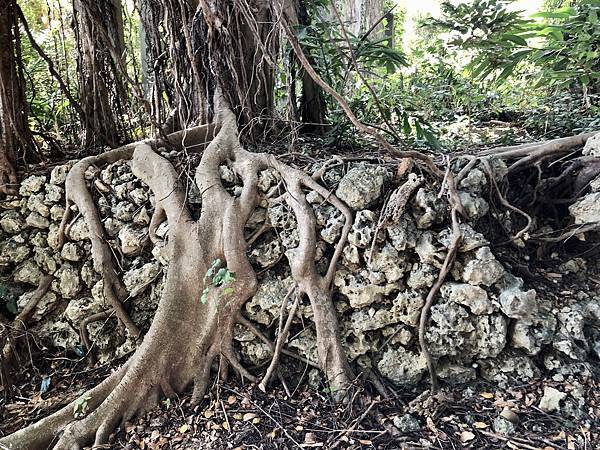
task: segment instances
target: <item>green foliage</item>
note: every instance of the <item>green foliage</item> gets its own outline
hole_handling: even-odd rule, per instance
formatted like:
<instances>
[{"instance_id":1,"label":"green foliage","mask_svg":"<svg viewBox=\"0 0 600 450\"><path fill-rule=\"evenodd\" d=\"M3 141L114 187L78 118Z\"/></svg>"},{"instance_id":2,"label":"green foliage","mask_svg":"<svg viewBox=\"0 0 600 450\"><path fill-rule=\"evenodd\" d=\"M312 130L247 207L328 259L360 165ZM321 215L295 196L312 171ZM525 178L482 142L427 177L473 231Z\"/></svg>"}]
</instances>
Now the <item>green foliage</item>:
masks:
<instances>
[{"instance_id":1,"label":"green foliage","mask_svg":"<svg viewBox=\"0 0 600 450\"><path fill-rule=\"evenodd\" d=\"M223 287L219 294L219 298L230 295L235 291L231 286L228 286L236 281L235 272L230 271L227 267L223 267L223 262L218 258L213 261L204 278L205 287L200 298L201 303L204 304L207 302L211 287Z\"/></svg>"},{"instance_id":2,"label":"green foliage","mask_svg":"<svg viewBox=\"0 0 600 450\"><path fill-rule=\"evenodd\" d=\"M85 394L80 397L74 401L73 412L73 416L75 419L79 419L83 418L87 415L88 411L88 402L92 397L86 394Z\"/></svg>"}]
</instances>

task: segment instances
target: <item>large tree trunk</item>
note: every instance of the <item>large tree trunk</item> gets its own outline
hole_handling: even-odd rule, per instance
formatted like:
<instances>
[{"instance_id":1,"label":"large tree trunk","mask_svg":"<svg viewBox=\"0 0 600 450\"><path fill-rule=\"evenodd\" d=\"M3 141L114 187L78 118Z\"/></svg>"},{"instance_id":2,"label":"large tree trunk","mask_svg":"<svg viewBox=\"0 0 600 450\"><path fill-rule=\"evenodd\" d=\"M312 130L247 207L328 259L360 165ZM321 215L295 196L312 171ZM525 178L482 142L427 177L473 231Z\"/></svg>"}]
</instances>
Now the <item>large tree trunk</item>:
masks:
<instances>
[{"instance_id":1,"label":"large tree trunk","mask_svg":"<svg viewBox=\"0 0 600 450\"><path fill-rule=\"evenodd\" d=\"M20 43L15 0L0 0L0 194L14 193L17 185L16 167L17 161L35 153L33 142L28 126L28 108L25 96L25 84L22 71L19 65L20 59Z\"/></svg>"},{"instance_id":2,"label":"large tree trunk","mask_svg":"<svg viewBox=\"0 0 600 450\"><path fill-rule=\"evenodd\" d=\"M124 139L124 129L119 120L127 115L127 94L120 71L118 59L124 55L124 39L121 4L119 0L102 0L98 1L82 0L73 0L73 26L77 43L77 57L80 95L80 101L86 117L85 128L85 147L91 147L101 142L115 146ZM98 134L103 136L102 142L98 138Z\"/></svg>"}]
</instances>

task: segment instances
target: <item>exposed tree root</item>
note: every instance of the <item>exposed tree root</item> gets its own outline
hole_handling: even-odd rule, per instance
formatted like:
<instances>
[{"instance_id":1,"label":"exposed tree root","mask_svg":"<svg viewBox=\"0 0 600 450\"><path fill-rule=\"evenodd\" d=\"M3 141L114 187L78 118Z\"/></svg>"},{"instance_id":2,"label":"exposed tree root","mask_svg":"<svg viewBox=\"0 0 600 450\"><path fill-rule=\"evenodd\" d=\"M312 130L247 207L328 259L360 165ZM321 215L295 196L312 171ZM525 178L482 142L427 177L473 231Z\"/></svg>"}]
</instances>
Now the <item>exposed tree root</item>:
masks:
<instances>
[{"instance_id":1,"label":"exposed tree root","mask_svg":"<svg viewBox=\"0 0 600 450\"><path fill-rule=\"evenodd\" d=\"M172 165L153 150L150 142L138 143L81 160L71 169L66 182L67 211L60 230L63 234L71 213L71 204L75 205L89 227L94 267L102 276L105 295L119 320L124 324L132 337L137 337L137 330L120 302L127 296L104 236L104 230L83 176L89 166L130 159L134 174L149 186L158 202L151 227L155 238L156 226L165 215L169 224L167 244L170 260L162 296L150 329L135 353L126 364L96 388L83 395L90 413L77 420L72 416L75 402L37 423L0 440L0 444L12 449L34 449L39 448L78 449L92 442L96 445L104 444L116 426L155 406L162 395L171 396L193 384L192 400L197 402L202 399L209 383L213 361L218 360L221 367L232 367L242 378L255 379L241 364L233 348L233 327L239 320L240 307L256 292L257 280L246 254L247 245L243 228L259 201L257 185L259 171L269 168L278 170L288 191L278 199L287 202L296 216L300 239L298 247L288 252L292 274L298 286L298 296L305 295L310 299L314 314L320 368L325 371L332 392L339 398L344 396L353 377L339 338L337 318L331 297L331 286L337 262L352 224L352 214L346 206L308 175L284 164L269 155L249 153L240 147L234 115L228 110L222 110L218 134L207 147L196 170L195 179L202 196L202 210L199 219L194 222L185 202L185 193L178 184L178 175ZM342 212L346 220L342 237L323 276L315 268L316 220L302 189L314 190ZM235 273L235 281L226 286L210 286L206 302L200 301L206 282L206 275L217 260L224 261L228 271ZM227 163L244 184L239 197L230 196L221 183L218 167ZM191 132L196 136L190 143L200 145L209 138L215 127L201 127ZM286 333L284 327L274 353L279 354ZM180 146L183 134L169 139Z\"/></svg>"}]
</instances>

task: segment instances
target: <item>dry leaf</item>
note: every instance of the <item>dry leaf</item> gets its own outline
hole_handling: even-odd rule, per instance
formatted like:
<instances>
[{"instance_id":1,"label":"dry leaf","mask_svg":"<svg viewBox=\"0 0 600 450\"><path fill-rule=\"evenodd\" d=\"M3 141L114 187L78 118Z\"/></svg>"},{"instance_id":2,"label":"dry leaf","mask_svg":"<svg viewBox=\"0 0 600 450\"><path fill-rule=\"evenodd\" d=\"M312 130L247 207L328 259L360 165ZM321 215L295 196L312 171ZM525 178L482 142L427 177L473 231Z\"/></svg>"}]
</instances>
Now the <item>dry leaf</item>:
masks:
<instances>
[{"instance_id":1,"label":"dry leaf","mask_svg":"<svg viewBox=\"0 0 600 450\"><path fill-rule=\"evenodd\" d=\"M213 417L215 413L214 414L214 410L208 409L206 410L205 410L203 414L206 419L209 419Z\"/></svg>"},{"instance_id":2,"label":"dry leaf","mask_svg":"<svg viewBox=\"0 0 600 450\"><path fill-rule=\"evenodd\" d=\"M236 401L237 400L235 396L232 395L228 397L227 402L230 405L234 404Z\"/></svg>"},{"instance_id":3,"label":"dry leaf","mask_svg":"<svg viewBox=\"0 0 600 450\"><path fill-rule=\"evenodd\" d=\"M477 429L484 429L488 427L488 424L487 424L483 422L476 422L472 425Z\"/></svg>"},{"instance_id":4,"label":"dry leaf","mask_svg":"<svg viewBox=\"0 0 600 450\"><path fill-rule=\"evenodd\" d=\"M254 413L250 412L243 414L243 421L249 421L255 418L256 418L257 415Z\"/></svg>"},{"instance_id":5,"label":"dry leaf","mask_svg":"<svg viewBox=\"0 0 600 450\"><path fill-rule=\"evenodd\" d=\"M256 418L252 419L252 423L255 424L256 424L260 423L260 419L261 421L260 417L254 417Z\"/></svg>"},{"instance_id":6,"label":"dry leaf","mask_svg":"<svg viewBox=\"0 0 600 450\"><path fill-rule=\"evenodd\" d=\"M184 424L178 429L179 433L185 433L189 430L189 426L188 424Z\"/></svg>"},{"instance_id":7,"label":"dry leaf","mask_svg":"<svg viewBox=\"0 0 600 450\"><path fill-rule=\"evenodd\" d=\"M227 421L224 421L221 426L223 426L221 427L227 431L229 431L229 425Z\"/></svg>"},{"instance_id":8,"label":"dry leaf","mask_svg":"<svg viewBox=\"0 0 600 450\"><path fill-rule=\"evenodd\" d=\"M460 434L460 439L462 443L467 442L472 440L475 438L475 434L469 431L462 431Z\"/></svg>"},{"instance_id":9,"label":"dry leaf","mask_svg":"<svg viewBox=\"0 0 600 450\"><path fill-rule=\"evenodd\" d=\"M368 440L358 439L358 442L363 445L372 445L372 441L370 440Z\"/></svg>"},{"instance_id":10,"label":"dry leaf","mask_svg":"<svg viewBox=\"0 0 600 450\"><path fill-rule=\"evenodd\" d=\"M480 394L481 397L485 399L490 399L494 398L494 393L484 392Z\"/></svg>"}]
</instances>

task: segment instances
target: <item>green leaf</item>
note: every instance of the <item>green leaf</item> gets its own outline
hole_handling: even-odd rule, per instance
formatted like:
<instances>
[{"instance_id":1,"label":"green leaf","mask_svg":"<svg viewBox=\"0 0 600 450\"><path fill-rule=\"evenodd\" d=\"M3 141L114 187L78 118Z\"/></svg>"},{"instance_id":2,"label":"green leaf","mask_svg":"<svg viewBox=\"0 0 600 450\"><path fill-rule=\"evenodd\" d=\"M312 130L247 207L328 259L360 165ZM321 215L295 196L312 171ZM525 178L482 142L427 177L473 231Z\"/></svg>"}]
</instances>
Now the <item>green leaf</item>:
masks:
<instances>
[{"instance_id":1,"label":"green leaf","mask_svg":"<svg viewBox=\"0 0 600 450\"><path fill-rule=\"evenodd\" d=\"M200 302L203 304L205 304L207 302L209 293L210 291L209 287L205 287L200 298Z\"/></svg>"},{"instance_id":2,"label":"green leaf","mask_svg":"<svg viewBox=\"0 0 600 450\"><path fill-rule=\"evenodd\" d=\"M234 289L230 287L226 287L228 288L224 288L222 292L222 295L226 296L232 294L234 291Z\"/></svg>"}]
</instances>

